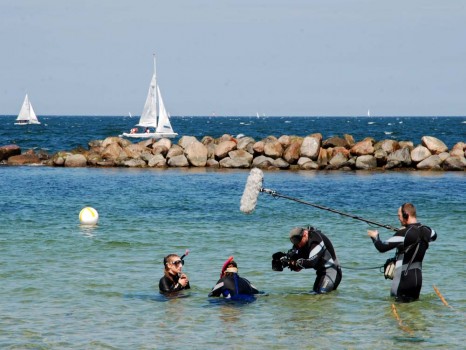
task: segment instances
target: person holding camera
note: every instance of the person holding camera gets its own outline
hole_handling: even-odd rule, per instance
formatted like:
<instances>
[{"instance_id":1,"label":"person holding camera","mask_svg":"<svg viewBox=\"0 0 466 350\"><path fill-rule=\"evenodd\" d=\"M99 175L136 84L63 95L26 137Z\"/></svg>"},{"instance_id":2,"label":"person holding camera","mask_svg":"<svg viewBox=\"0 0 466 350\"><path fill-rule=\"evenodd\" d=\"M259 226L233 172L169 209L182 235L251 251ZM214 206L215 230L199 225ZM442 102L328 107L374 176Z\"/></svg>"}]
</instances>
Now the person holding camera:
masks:
<instances>
[{"instance_id":1,"label":"person holding camera","mask_svg":"<svg viewBox=\"0 0 466 350\"><path fill-rule=\"evenodd\" d=\"M222 296L229 299L242 298L245 296L251 296L259 293L256 287L250 283L247 279L239 276L237 264L231 256L225 263L220 274L220 278L212 289L208 296L211 297L218 297Z\"/></svg>"},{"instance_id":2,"label":"person holding camera","mask_svg":"<svg viewBox=\"0 0 466 350\"><path fill-rule=\"evenodd\" d=\"M318 230L310 226L306 228L300 227L293 228L290 232L289 237L293 247L286 254L281 252L273 254L272 269L276 271L282 271L284 267L288 267L290 270L298 272L302 269L307 269L312 268L316 270L316 278L313 288L313 292L317 294L324 294L336 290L342 279L342 271L332 244L328 237Z\"/></svg>"},{"instance_id":3,"label":"person holding camera","mask_svg":"<svg viewBox=\"0 0 466 350\"><path fill-rule=\"evenodd\" d=\"M180 291L186 289L190 289L190 286L188 278L186 274L182 273L182 267L185 261L176 254L170 254L165 257L163 261L164 267L164 276L160 279L159 284L159 289L162 294Z\"/></svg>"},{"instance_id":4,"label":"person holding camera","mask_svg":"<svg viewBox=\"0 0 466 350\"><path fill-rule=\"evenodd\" d=\"M385 241L382 241L377 230L367 230L368 235L372 240L374 245L379 252L384 252L396 248L395 262L395 269L393 277L388 277L393 279L391 287L391 296L394 296L398 301L409 302L417 300L419 297L422 285L422 261L429 246L429 242L436 240L437 236L436 232L432 229L417 222L416 209L412 203L404 203L398 210L398 219L403 227L397 231L394 235Z\"/></svg>"}]
</instances>

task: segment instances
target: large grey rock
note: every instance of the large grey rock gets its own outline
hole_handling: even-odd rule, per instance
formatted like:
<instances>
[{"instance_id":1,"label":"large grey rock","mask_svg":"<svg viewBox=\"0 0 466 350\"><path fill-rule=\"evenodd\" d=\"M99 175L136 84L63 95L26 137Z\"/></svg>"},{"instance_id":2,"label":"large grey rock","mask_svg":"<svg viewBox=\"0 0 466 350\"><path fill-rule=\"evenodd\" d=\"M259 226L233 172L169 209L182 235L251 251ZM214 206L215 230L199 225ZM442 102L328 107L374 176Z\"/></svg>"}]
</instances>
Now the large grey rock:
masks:
<instances>
[{"instance_id":1,"label":"large grey rock","mask_svg":"<svg viewBox=\"0 0 466 350\"><path fill-rule=\"evenodd\" d=\"M431 155L431 156L418 163L416 167L421 170L426 170L439 168L442 162L441 158L437 155Z\"/></svg>"},{"instance_id":2,"label":"large grey rock","mask_svg":"<svg viewBox=\"0 0 466 350\"><path fill-rule=\"evenodd\" d=\"M432 155L432 153L425 147L421 145L418 146L412 150L410 155L413 162L416 163L420 162Z\"/></svg>"},{"instance_id":3,"label":"large grey rock","mask_svg":"<svg viewBox=\"0 0 466 350\"><path fill-rule=\"evenodd\" d=\"M252 167L256 167L262 169L266 169L272 166L273 166L274 160L273 158L262 155L259 156L254 158L252 162Z\"/></svg>"},{"instance_id":4,"label":"large grey rock","mask_svg":"<svg viewBox=\"0 0 466 350\"><path fill-rule=\"evenodd\" d=\"M217 146L215 149L215 158L217 159L221 159L225 158L228 154L230 152L235 149L236 149L236 142L228 140L226 141L221 141Z\"/></svg>"},{"instance_id":5,"label":"large grey rock","mask_svg":"<svg viewBox=\"0 0 466 350\"><path fill-rule=\"evenodd\" d=\"M401 149L394 152L390 154L389 155L387 159L387 165L384 167L389 168L403 166L410 166L412 162L410 155L410 149L409 147L405 147Z\"/></svg>"},{"instance_id":6,"label":"large grey rock","mask_svg":"<svg viewBox=\"0 0 466 350\"><path fill-rule=\"evenodd\" d=\"M170 159L177 156L184 155L184 151L182 147L178 145L173 144L166 154L166 158L169 159Z\"/></svg>"},{"instance_id":7,"label":"large grey rock","mask_svg":"<svg viewBox=\"0 0 466 350\"><path fill-rule=\"evenodd\" d=\"M250 167L253 160L253 156L249 153L243 150L236 150L228 152L228 157L226 157L219 162L220 167L225 168L248 168Z\"/></svg>"},{"instance_id":8,"label":"large grey rock","mask_svg":"<svg viewBox=\"0 0 466 350\"><path fill-rule=\"evenodd\" d=\"M137 167L142 168L147 166L147 163L143 160L139 158L135 159L131 159L122 161L122 165L128 167Z\"/></svg>"},{"instance_id":9,"label":"large grey rock","mask_svg":"<svg viewBox=\"0 0 466 350\"><path fill-rule=\"evenodd\" d=\"M453 156L448 158L443 162L443 166L445 170L459 171L464 170L466 169L466 160L464 156Z\"/></svg>"},{"instance_id":10,"label":"large grey rock","mask_svg":"<svg viewBox=\"0 0 466 350\"><path fill-rule=\"evenodd\" d=\"M448 151L448 147L442 141L437 138L430 136L423 136L421 139L423 145L427 148L434 154L437 154Z\"/></svg>"},{"instance_id":11,"label":"large grey rock","mask_svg":"<svg viewBox=\"0 0 466 350\"><path fill-rule=\"evenodd\" d=\"M80 154L72 154L68 156L67 156L65 160L64 165L66 167L86 167L87 165L87 159L84 155Z\"/></svg>"},{"instance_id":12,"label":"large grey rock","mask_svg":"<svg viewBox=\"0 0 466 350\"><path fill-rule=\"evenodd\" d=\"M356 160L355 165L356 169L364 170L368 170L375 169L377 166L377 161L375 157L371 155L363 155L356 158Z\"/></svg>"},{"instance_id":13,"label":"large grey rock","mask_svg":"<svg viewBox=\"0 0 466 350\"><path fill-rule=\"evenodd\" d=\"M319 139L315 137L308 136L303 139L300 149L300 155L304 157L307 157L313 160L317 160L318 156L319 156L320 148L321 144Z\"/></svg>"},{"instance_id":14,"label":"large grey rock","mask_svg":"<svg viewBox=\"0 0 466 350\"><path fill-rule=\"evenodd\" d=\"M189 163L185 155L183 154L182 154L170 158L168 161L168 165L171 167L189 167Z\"/></svg>"},{"instance_id":15,"label":"large grey rock","mask_svg":"<svg viewBox=\"0 0 466 350\"><path fill-rule=\"evenodd\" d=\"M191 136L182 136L178 142L178 145L182 147L184 149L186 149L190 144L195 142L199 142L195 137Z\"/></svg>"},{"instance_id":16,"label":"large grey rock","mask_svg":"<svg viewBox=\"0 0 466 350\"><path fill-rule=\"evenodd\" d=\"M253 147L255 143L255 140L251 137L243 137L239 139L238 140L237 145L237 149L240 150L244 150L251 154L255 153L254 152Z\"/></svg>"},{"instance_id":17,"label":"large grey rock","mask_svg":"<svg viewBox=\"0 0 466 350\"><path fill-rule=\"evenodd\" d=\"M150 167L165 167L167 164L166 160L163 156L162 154L157 154L147 159L147 165Z\"/></svg>"},{"instance_id":18,"label":"large grey rock","mask_svg":"<svg viewBox=\"0 0 466 350\"><path fill-rule=\"evenodd\" d=\"M188 144L184 151L184 153L189 162L192 166L199 167L203 167L206 165L208 153L207 147L199 141L196 140Z\"/></svg>"}]
</instances>

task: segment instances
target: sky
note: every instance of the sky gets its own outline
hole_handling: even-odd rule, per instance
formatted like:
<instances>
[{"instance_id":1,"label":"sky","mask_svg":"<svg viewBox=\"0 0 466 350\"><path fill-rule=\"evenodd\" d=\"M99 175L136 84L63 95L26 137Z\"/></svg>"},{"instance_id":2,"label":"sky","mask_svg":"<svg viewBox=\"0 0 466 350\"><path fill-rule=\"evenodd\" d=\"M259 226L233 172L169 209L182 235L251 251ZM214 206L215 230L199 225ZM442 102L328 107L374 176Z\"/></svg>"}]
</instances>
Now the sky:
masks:
<instances>
[{"instance_id":1,"label":"sky","mask_svg":"<svg viewBox=\"0 0 466 350\"><path fill-rule=\"evenodd\" d=\"M257 114L269 116L366 116L369 109L371 116L466 116L466 0L395 0L387 1L365 0L119 0L0 0L0 115L17 115L27 92L37 115L141 115L153 69L153 53L157 59L157 78L167 110L173 116L252 116Z\"/></svg>"}]
</instances>

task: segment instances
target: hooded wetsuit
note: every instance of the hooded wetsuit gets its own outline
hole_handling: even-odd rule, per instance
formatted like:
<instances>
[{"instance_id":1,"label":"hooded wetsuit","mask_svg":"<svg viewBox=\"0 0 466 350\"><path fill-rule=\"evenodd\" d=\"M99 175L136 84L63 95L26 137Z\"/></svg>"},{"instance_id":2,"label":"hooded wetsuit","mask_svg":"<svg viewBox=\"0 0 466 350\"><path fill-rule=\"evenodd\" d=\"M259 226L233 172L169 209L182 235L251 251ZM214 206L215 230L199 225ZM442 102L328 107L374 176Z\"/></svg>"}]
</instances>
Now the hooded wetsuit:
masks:
<instances>
[{"instance_id":1,"label":"hooded wetsuit","mask_svg":"<svg viewBox=\"0 0 466 350\"><path fill-rule=\"evenodd\" d=\"M391 295L397 298L398 300L407 302L415 300L419 298L422 285L422 262L430 241L435 241L437 237L436 232L430 228L419 223L409 224L405 227L397 231L394 236L385 241L381 241L379 236L372 238L374 244L377 250L381 252L385 252L397 247L396 258L395 272L391 288Z\"/></svg>"},{"instance_id":2,"label":"hooded wetsuit","mask_svg":"<svg viewBox=\"0 0 466 350\"><path fill-rule=\"evenodd\" d=\"M293 247L297 256L296 266L299 268L315 268L317 276L313 287L313 291L318 294L327 293L336 290L342 278L341 268L331 241L321 232L311 227L308 230L308 241L304 247L297 249Z\"/></svg>"},{"instance_id":3,"label":"hooded wetsuit","mask_svg":"<svg viewBox=\"0 0 466 350\"><path fill-rule=\"evenodd\" d=\"M225 298L229 298L234 297L238 295L249 295L258 294L259 292L256 287L251 284L247 279L241 277L236 273L228 273L225 277L219 279L217 283L209 294L208 297L218 297L223 295Z\"/></svg>"},{"instance_id":4,"label":"hooded wetsuit","mask_svg":"<svg viewBox=\"0 0 466 350\"><path fill-rule=\"evenodd\" d=\"M161 293L168 293L173 292L180 291L184 289L190 289L189 281L185 287L183 287L179 282L178 284L179 279L179 275L171 275L172 279L166 276L162 277L159 282L159 289Z\"/></svg>"}]
</instances>

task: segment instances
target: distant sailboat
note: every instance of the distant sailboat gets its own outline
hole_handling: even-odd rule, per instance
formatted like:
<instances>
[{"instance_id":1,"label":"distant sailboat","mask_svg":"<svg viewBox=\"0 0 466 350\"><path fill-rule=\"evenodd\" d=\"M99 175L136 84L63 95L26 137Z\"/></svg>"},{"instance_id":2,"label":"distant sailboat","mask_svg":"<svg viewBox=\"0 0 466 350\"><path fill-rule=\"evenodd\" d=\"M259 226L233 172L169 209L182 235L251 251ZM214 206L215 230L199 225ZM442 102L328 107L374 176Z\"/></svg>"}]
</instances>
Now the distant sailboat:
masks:
<instances>
[{"instance_id":1,"label":"distant sailboat","mask_svg":"<svg viewBox=\"0 0 466 350\"><path fill-rule=\"evenodd\" d=\"M153 138L157 139L164 138L175 138L178 134L174 132L170 122L170 117L163 102L159 86L158 86L156 78L156 67L155 54L154 56L154 72L150 84L148 93L144 107L138 123L135 128L131 129L131 133L124 133L119 137L142 138ZM142 127L145 128L144 132L139 132L138 127Z\"/></svg>"},{"instance_id":2,"label":"distant sailboat","mask_svg":"<svg viewBox=\"0 0 466 350\"><path fill-rule=\"evenodd\" d=\"M371 116L370 111L368 108L367 115L369 118Z\"/></svg>"},{"instance_id":3,"label":"distant sailboat","mask_svg":"<svg viewBox=\"0 0 466 350\"><path fill-rule=\"evenodd\" d=\"M22 105L21 109L15 123L15 125L22 125L37 124L41 124L38 119L30 102L27 93L26 95Z\"/></svg>"}]
</instances>

